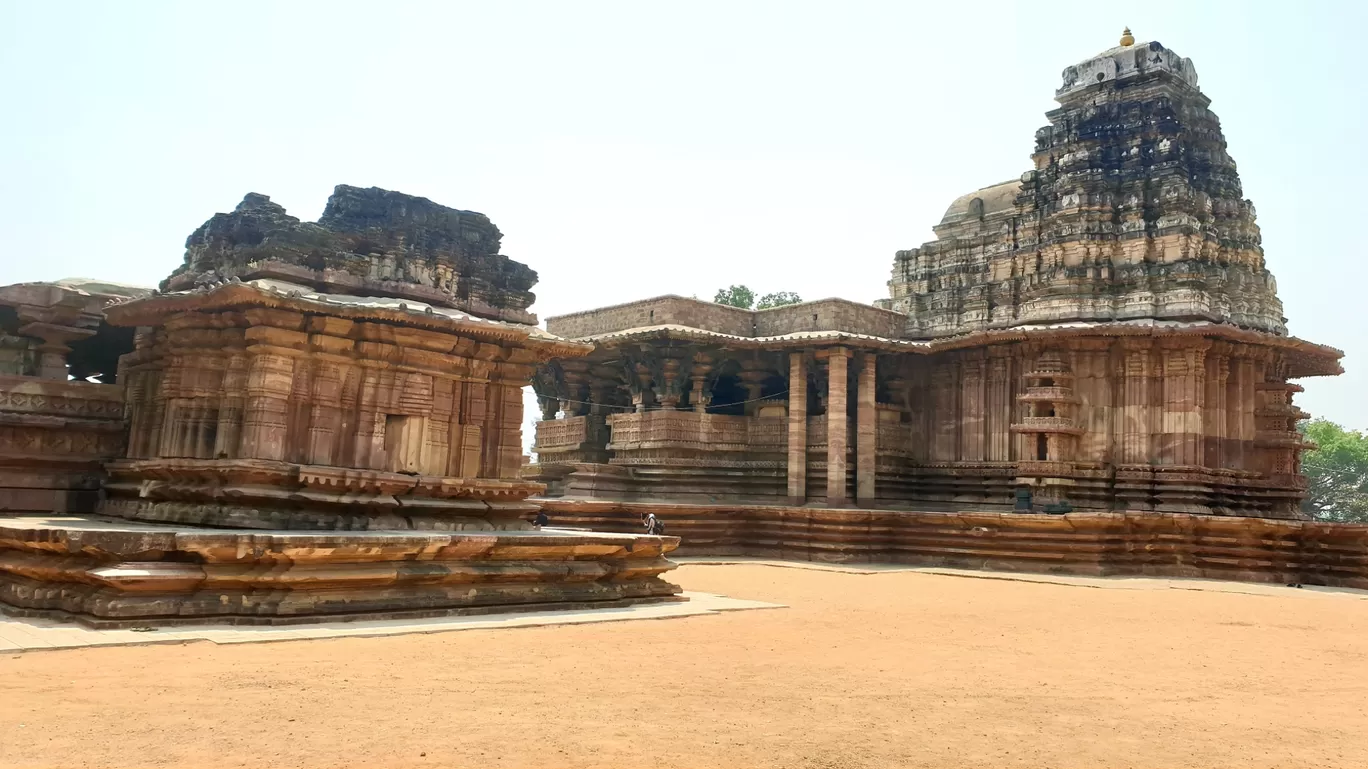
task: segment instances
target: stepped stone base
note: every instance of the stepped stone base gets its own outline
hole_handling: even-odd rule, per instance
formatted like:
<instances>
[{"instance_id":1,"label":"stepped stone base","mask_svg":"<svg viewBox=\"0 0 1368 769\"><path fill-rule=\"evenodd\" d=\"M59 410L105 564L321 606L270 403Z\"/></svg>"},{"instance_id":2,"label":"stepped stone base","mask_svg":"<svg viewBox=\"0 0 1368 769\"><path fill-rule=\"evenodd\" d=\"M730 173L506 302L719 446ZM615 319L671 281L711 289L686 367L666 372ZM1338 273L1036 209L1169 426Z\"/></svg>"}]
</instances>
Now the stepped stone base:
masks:
<instances>
[{"instance_id":1,"label":"stepped stone base","mask_svg":"<svg viewBox=\"0 0 1368 769\"><path fill-rule=\"evenodd\" d=\"M755 505L701 505L549 499L540 502L554 524L603 531L630 531L638 526L642 512L654 512L680 544L678 556L749 556L838 563L894 563L926 566L1098 576L1154 576L1318 585L1368 589L1368 525L1316 523L1307 521L1153 512L1090 512L1059 515L986 512L922 512Z\"/></svg>"},{"instance_id":2,"label":"stepped stone base","mask_svg":"<svg viewBox=\"0 0 1368 769\"><path fill-rule=\"evenodd\" d=\"M430 616L498 610L579 608L673 598L681 589L659 577L676 566L663 556L677 546L678 538L553 530L472 532L346 531L313 532L211 529L114 521L93 516L37 516L0 519L0 610L68 618L99 627L201 623L269 624L365 617Z\"/></svg>"}]
</instances>

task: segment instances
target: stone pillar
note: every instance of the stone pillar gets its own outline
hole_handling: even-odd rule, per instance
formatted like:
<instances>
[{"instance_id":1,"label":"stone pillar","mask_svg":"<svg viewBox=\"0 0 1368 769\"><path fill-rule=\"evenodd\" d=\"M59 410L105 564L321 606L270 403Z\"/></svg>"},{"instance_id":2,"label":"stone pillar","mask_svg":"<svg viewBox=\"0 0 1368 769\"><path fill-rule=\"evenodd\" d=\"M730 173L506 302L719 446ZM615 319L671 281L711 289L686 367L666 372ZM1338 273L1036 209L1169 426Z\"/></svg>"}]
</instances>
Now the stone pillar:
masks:
<instances>
[{"instance_id":1,"label":"stone pillar","mask_svg":"<svg viewBox=\"0 0 1368 769\"><path fill-rule=\"evenodd\" d=\"M293 372L294 362L289 356L250 349L250 362L247 379L243 423L238 453L240 458L271 460L284 460L287 449L287 418L290 408L290 397L293 387Z\"/></svg>"},{"instance_id":2,"label":"stone pillar","mask_svg":"<svg viewBox=\"0 0 1368 769\"><path fill-rule=\"evenodd\" d=\"M503 402L498 429L499 433L498 456L498 472L496 477L504 479L516 479L522 466L522 424L524 413L522 382L527 379L513 370L511 364L505 364L507 369L504 373L505 378L501 388Z\"/></svg>"},{"instance_id":3,"label":"stone pillar","mask_svg":"<svg viewBox=\"0 0 1368 769\"><path fill-rule=\"evenodd\" d=\"M236 459L240 444L240 438L243 419L244 403L248 377L248 365L247 356L238 348L229 353L225 367L218 409L218 421L212 458Z\"/></svg>"},{"instance_id":4,"label":"stone pillar","mask_svg":"<svg viewBox=\"0 0 1368 769\"><path fill-rule=\"evenodd\" d=\"M1150 379L1152 375L1151 348L1152 340L1127 338L1122 340L1123 358L1121 367L1120 452L1120 464L1145 465L1151 463L1150 428Z\"/></svg>"},{"instance_id":5,"label":"stone pillar","mask_svg":"<svg viewBox=\"0 0 1368 769\"><path fill-rule=\"evenodd\" d=\"M845 348L837 347L824 351L828 358L828 392L826 416L827 426L827 505L833 507L848 504L847 479L848 427L847 373L850 351Z\"/></svg>"},{"instance_id":6,"label":"stone pillar","mask_svg":"<svg viewBox=\"0 0 1368 769\"><path fill-rule=\"evenodd\" d=\"M961 368L960 381L960 407L958 418L960 424L958 458L963 461L983 461L985 457L985 434L986 428L985 405L985 384L986 362L983 350L971 350L963 354L960 361Z\"/></svg>"},{"instance_id":7,"label":"stone pillar","mask_svg":"<svg viewBox=\"0 0 1368 769\"><path fill-rule=\"evenodd\" d=\"M481 476L481 464L483 444L483 430L486 423L489 364L482 361L473 361L470 372L477 379L465 382L462 391L462 402L460 410L461 428L459 463L460 471L456 476L464 478L476 478ZM452 453L456 454L456 445L452 444Z\"/></svg>"},{"instance_id":8,"label":"stone pillar","mask_svg":"<svg viewBox=\"0 0 1368 769\"><path fill-rule=\"evenodd\" d=\"M987 461L1003 463L1011 460L1011 438L1010 427L1014 403L1011 385L1011 347L995 346L988 349L989 357L986 390L987 446Z\"/></svg>"},{"instance_id":9,"label":"stone pillar","mask_svg":"<svg viewBox=\"0 0 1368 769\"><path fill-rule=\"evenodd\" d=\"M1216 343L1207 358L1206 394L1204 408L1204 432L1203 465L1209 468L1217 469L1225 466L1226 416L1227 409L1226 400L1229 372L1229 345L1225 343Z\"/></svg>"},{"instance_id":10,"label":"stone pillar","mask_svg":"<svg viewBox=\"0 0 1368 769\"><path fill-rule=\"evenodd\" d=\"M383 452L384 417L380 411L378 401L381 390L379 362L361 361L362 366L359 370L358 385L351 454L353 467L367 469L381 469L381 465L377 463Z\"/></svg>"},{"instance_id":11,"label":"stone pillar","mask_svg":"<svg viewBox=\"0 0 1368 769\"><path fill-rule=\"evenodd\" d=\"M705 389L707 377L712 370L713 358L705 352L696 352L692 361L690 403L694 412L705 414L712 394Z\"/></svg>"},{"instance_id":12,"label":"stone pillar","mask_svg":"<svg viewBox=\"0 0 1368 769\"><path fill-rule=\"evenodd\" d=\"M746 402L743 408L745 416L753 416L760 405L759 400L762 396L764 381L770 377L769 372L763 369L761 362L754 360L742 361L742 370L737 374L746 393Z\"/></svg>"},{"instance_id":13,"label":"stone pillar","mask_svg":"<svg viewBox=\"0 0 1368 769\"><path fill-rule=\"evenodd\" d=\"M790 356L790 366L788 391L787 476L787 492L789 503L795 505L805 504L806 498L807 427L807 374L805 352L792 352Z\"/></svg>"},{"instance_id":14,"label":"stone pillar","mask_svg":"<svg viewBox=\"0 0 1368 769\"><path fill-rule=\"evenodd\" d=\"M857 404L857 437L856 498L861 505L872 506L876 498L877 438L876 377L877 355L873 352L862 352L858 383Z\"/></svg>"},{"instance_id":15,"label":"stone pillar","mask_svg":"<svg viewBox=\"0 0 1368 769\"><path fill-rule=\"evenodd\" d=\"M70 343L91 336L96 332L92 329L78 328L43 322L31 322L18 328L19 334L40 340L40 344L34 346L38 354L37 377L62 381L68 381L67 355L71 352ZM25 313L20 313L21 321Z\"/></svg>"},{"instance_id":16,"label":"stone pillar","mask_svg":"<svg viewBox=\"0 0 1368 769\"><path fill-rule=\"evenodd\" d=\"M930 462L952 462L958 460L960 426L959 393L959 364L955 359L934 362L930 375L929 424Z\"/></svg>"},{"instance_id":17,"label":"stone pillar","mask_svg":"<svg viewBox=\"0 0 1368 769\"><path fill-rule=\"evenodd\" d=\"M1251 469L1252 453L1251 447L1254 436L1252 413L1254 394L1254 363L1248 356L1248 347L1238 346L1230 359L1226 406L1226 431L1227 435L1225 463L1227 468L1243 470Z\"/></svg>"},{"instance_id":18,"label":"stone pillar","mask_svg":"<svg viewBox=\"0 0 1368 769\"><path fill-rule=\"evenodd\" d=\"M1164 378L1161 437L1155 456L1159 463L1186 466L1200 465L1203 459L1200 449L1203 432L1203 414L1205 394L1205 353L1211 342L1205 339L1174 338L1163 340L1163 372Z\"/></svg>"},{"instance_id":19,"label":"stone pillar","mask_svg":"<svg viewBox=\"0 0 1368 769\"><path fill-rule=\"evenodd\" d=\"M1074 377L1073 389L1078 401L1074 415L1075 424L1084 431L1077 440L1076 460L1086 462L1111 463L1113 456L1113 385L1110 370L1112 340L1080 338L1069 341Z\"/></svg>"},{"instance_id":20,"label":"stone pillar","mask_svg":"<svg viewBox=\"0 0 1368 769\"><path fill-rule=\"evenodd\" d=\"M454 393L459 383L448 377L434 376L432 380L432 395L430 411L426 419L424 443L422 454L423 461L422 474L432 476L445 476L448 471L451 451L450 442Z\"/></svg>"}]
</instances>

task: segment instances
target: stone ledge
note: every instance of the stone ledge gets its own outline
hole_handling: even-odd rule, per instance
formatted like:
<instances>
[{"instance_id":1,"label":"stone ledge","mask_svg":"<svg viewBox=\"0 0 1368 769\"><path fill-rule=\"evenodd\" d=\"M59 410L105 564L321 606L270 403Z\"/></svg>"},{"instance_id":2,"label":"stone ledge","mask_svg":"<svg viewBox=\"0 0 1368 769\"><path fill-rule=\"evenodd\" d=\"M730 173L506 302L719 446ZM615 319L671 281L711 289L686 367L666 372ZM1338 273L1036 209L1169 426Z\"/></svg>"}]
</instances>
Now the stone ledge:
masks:
<instances>
[{"instance_id":1,"label":"stone ledge","mask_svg":"<svg viewBox=\"0 0 1368 769\"><path fill-rule=\"evenodd\" d=\"M676 566L663 556L677 546L678 538L555 530L483 532L302 532L219 530L119 523L89 517L32 516L0 520L0 602L18 611L55 612L90 623L209 621L240 622L314 621L337 616L383 616L450 612L489 607L549 607L662 598L678 594L679 588L659 577Z\"/></svg>"}]
</instances>

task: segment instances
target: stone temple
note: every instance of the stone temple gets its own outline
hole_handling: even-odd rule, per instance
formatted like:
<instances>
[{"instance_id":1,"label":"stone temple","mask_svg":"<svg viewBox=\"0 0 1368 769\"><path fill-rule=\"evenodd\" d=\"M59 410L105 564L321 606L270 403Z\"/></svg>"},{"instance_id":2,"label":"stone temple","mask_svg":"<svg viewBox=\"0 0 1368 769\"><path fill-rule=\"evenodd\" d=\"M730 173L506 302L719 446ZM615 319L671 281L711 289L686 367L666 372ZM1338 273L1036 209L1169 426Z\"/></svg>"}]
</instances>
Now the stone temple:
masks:
<instances>
[{"instance_id":1,"label":"stone temple","mask_svg":"<svg viewBox=\"0 0 1368 769\"><path fill-rule=\"evenodd\" d=\"M888 298L870 306L834 298L753 312L670 295L548 319L549 332L594 346L590 355L552 359L535 379L543 413L529 476L545 482L552 519L612 530L649 508L664 517L692 554L750 554L1037 568L1237 575L1278 579L1303 556L1267 552L1269 537L1296 551L1306 534L1298 506L1305 493L1294 379L1341 373L1339 351L1288 336L1273 277L1267 268L1253 211L1192 62L1158 43L1136 43L1128 32L1119 45L1065 70L1047 125L1038 131L1029 170L953 200L928 244L895 254Z\"/></svg>"},{"instance_id":2,"label":"stone temple","mask_svg":"<svg viewBox=\"0 0 1368 769\"><path fill-rule=\"evenodd\" d=\"M538 329L528 308L536 273L498 253L500 232L485 216L394 192L338 186L319 223L302 223L262 195L248 195L233 213L216 215L189 237L185 261L154 295L119 297L64 284L17 286L0 291L0 302L13 308L3 339L7 372L0 381L0 502L0 601L11 611L37 612L100 624L188 621L280 622L322 617L433 614L499 607L546 608L672 597L679 589L657 576L674 566L662 557L678 540L657 536L537 529L527 520L540 484L520 479L522 392L540 362L584 355L591 346L559 339ZM107 334L103 355L75 350L79 339ZM101 381L74 381L85 372L99 373ZM115 364L108 351L128 350Z\"/></svg>"},{"instance_id":3,"label":"stone temple","mask_svg":"<svg viewBox=\"0 0 1368 769\"><path fill-rule=\"evenodd\" d=\"M1083 573L1210 577L1368 587L1368 527L1304 521L1297 378L1340 374L1341 352L1289 336L1250 204L1191 61L1157 43L1136 43L1127 31L1119 45L1066 70L1026 172L953 200L928 244L895 255L888 297L872 306L835 298L756 311L667 295L548 319L543 331L530 311L536 272L500 253L501 233L485 215L386 190L338 186L318 222L303 222L256 193L193 232L182 263L155 292L84 279L0 287L0 610L75 618L96 625L197 621L264 622L610 604L673 598L668 552ZM522 456L522 389L531 381L541 406L532 465ZM641 535L643 514L656 513L671 537ZM531 523L540 508L552 526Z\"/></svg>"}]
</instances>

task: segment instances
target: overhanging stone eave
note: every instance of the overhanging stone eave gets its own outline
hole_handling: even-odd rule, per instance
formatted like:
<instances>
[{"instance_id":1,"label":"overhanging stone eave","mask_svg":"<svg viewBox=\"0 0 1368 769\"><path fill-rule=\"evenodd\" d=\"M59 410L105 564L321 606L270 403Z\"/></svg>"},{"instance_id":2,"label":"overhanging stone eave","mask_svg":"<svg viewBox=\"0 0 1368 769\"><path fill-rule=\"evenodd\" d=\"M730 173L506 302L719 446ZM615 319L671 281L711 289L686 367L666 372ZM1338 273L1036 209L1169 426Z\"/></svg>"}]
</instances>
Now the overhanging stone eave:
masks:
<instances>
[{"instance_id":1,"label":"overhanging stone eave","mask_svg":"<svg viewBox=\"0 0 1368 769\"><path fill-rule=\"evenodd\" d=\"M929 342L888 338L850 332L830 331L807 331L760 337L747 337L676 325L662 325L606 333L579 338L577 341L592 343L596 348L608 348L656 339L711 343L748 349L765 348L782 349L820 345L837 345L894 350L919 351L929 346Z\"/></svg>"},{"instance_id":2,"label":"overhanging stone eave","mask_svg":"<svg viewBox=\"0 0 1368 769\"><path fill-rule=\"evenodd\" d=\"M535 350L545 357L580 357L593 349L591 345L560 338L534 326L484 319L446 308L436 308L424 303L378 298L345 297L312 293L305 287L281 288L291 285L274 281L228 282L211 288L149 296L113 305L106 309L106 319L116 326L148 326L158 324L171 315L186 312L229 310L240 308L261 307L335 316L355 320L366 320L466 334L479 339L509 343Z\"/></svg>"},{"instance_id":3,"label":"overhanging stone eave","mask_svg":"<svg viewBox=\"0 0 1368 769\"><path fill-rule=\"evenodd\" d=\"M1205 321L1186 322L1146 319L1134 321L1104 322L1070 321L976 331L958 336L938 338L930 342L930 353L1007 342L1024 341L1045 336L1071 337L1088 336L1217 336L1232 341L1280 348L1294 353L1289 362L1295 365L1288 377L1330 376L1344 373L1339 361L1344 356L1343 351L1290 336L1284 336L1228 324Z\"/></svg>"}]
</instances>

